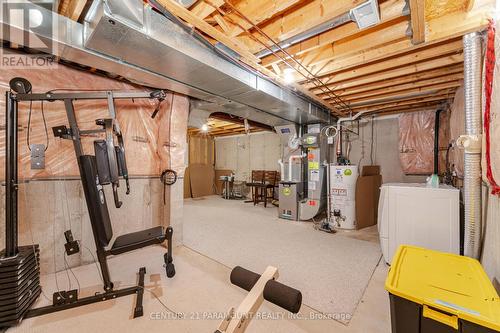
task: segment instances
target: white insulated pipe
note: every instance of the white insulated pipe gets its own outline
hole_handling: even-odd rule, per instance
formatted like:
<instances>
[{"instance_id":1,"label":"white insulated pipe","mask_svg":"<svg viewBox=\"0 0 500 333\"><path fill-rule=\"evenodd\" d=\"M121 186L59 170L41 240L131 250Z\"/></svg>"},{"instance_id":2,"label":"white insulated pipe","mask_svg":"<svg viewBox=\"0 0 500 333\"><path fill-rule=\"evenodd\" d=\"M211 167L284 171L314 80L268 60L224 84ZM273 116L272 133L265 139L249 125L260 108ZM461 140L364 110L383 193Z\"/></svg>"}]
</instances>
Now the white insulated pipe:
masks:
<instances>
[{"instance_id":1,"label":"white insulated pipe","mask_svg":"<svg viewBox=\"0 0 500 333\"><path fill-rule=\"evenodd\" d=\"M278 163L280 167L280 180L283 181L285 176L284 175L284 164L281 158L280 160L279 158Z\"/></svg>"},{"instance_id":2,"label":"white insulated pipe","mask_svg":"<svg viewBox=\"0 0 500 333\"><path fill-rule=\"evenodd\" d=\"M301 154L299 155L292 155L289 157L288 172L288 181L291 182L293 178L292 176L293 172L293 168L292 170L293 164L293 160L296 159L301 159L306 156L305 154Z\"/></svg>"},{"instance_id":3,"label":"white insulated pipe","mask_svg":"<svg viewBox=\"0 0 500 333\"><path fill-rule=\"evenodd\" d=\"M461 138L465 150L464 157L464 193L465 215L464 255L477 259L479 255L481 238L482 210L481 199L482 201L481 180L481 145L482 123L482 110L481 106L482 94L482 46L481 42L482 36L479 32L475 32L463 36L464 52L464 87L465 109L465 123L466 135Z\"/></svg>"}]
</instances>

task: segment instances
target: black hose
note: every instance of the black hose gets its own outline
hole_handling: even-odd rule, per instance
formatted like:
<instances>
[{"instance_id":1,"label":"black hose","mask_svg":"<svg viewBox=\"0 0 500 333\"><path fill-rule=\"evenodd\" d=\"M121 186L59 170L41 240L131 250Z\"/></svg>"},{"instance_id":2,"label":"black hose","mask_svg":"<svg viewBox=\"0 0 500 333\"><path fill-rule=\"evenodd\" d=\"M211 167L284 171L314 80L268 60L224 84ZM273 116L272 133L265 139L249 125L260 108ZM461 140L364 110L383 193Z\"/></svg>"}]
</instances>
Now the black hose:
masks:
<instances>
[{"instance_id":1,"label":"black hose","mask_svg":"<svg viewBox=\"0 0 500 333\"><path fill-rule=\"evenodd\" d=\"M440 115L442 111L443 110L439 109L436 111L435 118L435 126L434 137L435 135L434 144L434 174L438 175L439 173L439 137L440 119Z\"/></svg>"}]
</instances>

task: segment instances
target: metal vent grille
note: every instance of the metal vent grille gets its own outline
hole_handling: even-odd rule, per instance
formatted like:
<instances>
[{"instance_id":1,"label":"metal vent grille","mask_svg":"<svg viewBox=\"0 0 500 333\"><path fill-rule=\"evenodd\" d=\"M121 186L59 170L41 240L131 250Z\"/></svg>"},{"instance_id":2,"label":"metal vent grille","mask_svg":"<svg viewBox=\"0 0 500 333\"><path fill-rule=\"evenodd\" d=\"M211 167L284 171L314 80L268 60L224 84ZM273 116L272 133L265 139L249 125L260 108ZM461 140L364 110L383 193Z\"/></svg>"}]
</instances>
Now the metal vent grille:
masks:
<instances>
[{"instance_id":1,"label":"metal vent grille","mask_svg":"<svg viewBox=\"0 0 500 333\"><path fill-rule=\"evenodd\" d=\"M378 9L378 4L376 0L370 0L352 9L351 14L356 22L359 28L362 29L372 26L380 22L379 10Z\"/></svg>"}]
</instances>

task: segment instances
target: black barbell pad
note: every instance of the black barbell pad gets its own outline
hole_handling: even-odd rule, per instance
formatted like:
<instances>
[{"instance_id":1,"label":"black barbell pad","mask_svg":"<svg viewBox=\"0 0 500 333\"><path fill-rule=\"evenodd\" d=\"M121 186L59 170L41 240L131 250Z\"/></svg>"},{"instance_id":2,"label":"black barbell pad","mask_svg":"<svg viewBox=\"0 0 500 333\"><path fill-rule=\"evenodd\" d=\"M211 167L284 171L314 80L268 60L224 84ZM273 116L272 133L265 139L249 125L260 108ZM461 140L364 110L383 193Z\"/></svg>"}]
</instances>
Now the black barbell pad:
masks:
<instances>
[{"instance_id":1,"label":"black barbell pad","mask_svg":"<svg viewBox=\"0 0 500 333\"><path fill-rule=\"evenodd\" d=\"M292 313L298 313L301 307L302 299L302 295L300 291L285 285L277 281L273 280L269 280L266 284L263 293L264 299Z\"/></svg>"},{"instance_id":2,"label":"black barbell pad","mask_svg":"<svg viewBox=\"0 0 500 333\"><path fill-rule=\"evenodd\" d=\"M261 276L261 275L248 270L237 265L232 271L230 275L230 279L231 283L249 292L255 285Z\"/></svg>"}]
</instances>

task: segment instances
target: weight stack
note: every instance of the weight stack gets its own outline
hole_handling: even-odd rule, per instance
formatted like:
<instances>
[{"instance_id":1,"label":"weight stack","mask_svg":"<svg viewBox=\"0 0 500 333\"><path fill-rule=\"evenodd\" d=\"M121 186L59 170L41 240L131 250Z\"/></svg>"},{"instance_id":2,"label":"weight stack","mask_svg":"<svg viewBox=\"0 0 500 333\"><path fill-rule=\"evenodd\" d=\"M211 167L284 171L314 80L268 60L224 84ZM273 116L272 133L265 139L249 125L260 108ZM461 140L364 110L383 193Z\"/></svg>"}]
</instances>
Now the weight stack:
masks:
<instances>
[{"instance_id":1,"label":"weight stack","mask_svg":"<svg viewBox=\"0 0 500 333\"><path fill-rule=\"evenodd\" d=\"M13 257L5 257L5 251L0 251L0 328L10 327L20 322L26 312L36 300L41 292L39 264L39 249L38 245L23 246L18 248L18 254Z\"/></svg>"}]
</instances>

